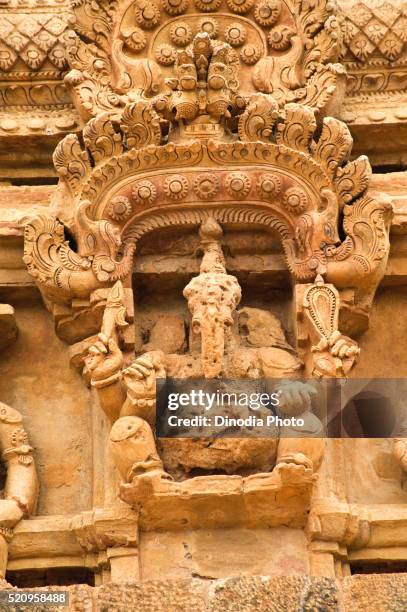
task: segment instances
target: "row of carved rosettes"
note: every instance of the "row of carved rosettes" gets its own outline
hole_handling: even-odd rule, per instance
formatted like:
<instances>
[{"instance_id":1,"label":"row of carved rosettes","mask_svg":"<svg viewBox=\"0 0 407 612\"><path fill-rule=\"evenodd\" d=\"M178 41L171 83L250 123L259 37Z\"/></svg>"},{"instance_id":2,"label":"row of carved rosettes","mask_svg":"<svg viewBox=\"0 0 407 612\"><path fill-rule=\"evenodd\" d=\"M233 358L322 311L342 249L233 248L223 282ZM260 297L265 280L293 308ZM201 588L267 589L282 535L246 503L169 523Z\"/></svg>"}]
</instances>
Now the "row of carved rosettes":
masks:
<instances>
[{"instance_id":1,"label":"row of carved rosettes","mask_svg":"<svg viewBox=\"0 0 407 612\"><path fill-rule=\"evenodd\" d=\"M111 120L108 113L102 113L88 122L83 131L83 138L86 148L82 148L76 135L69 135L57 147L54 154L55 167L72 198L77 200L86 198L96 203L119 178L156 168L201 164L204 150L216 165L241 165L242 161L252 164L272 164L294 173L319 192L323 189L331 189L335 196L338 210L366 192L372 172L367 157L363 156L352 162L348 161L352 147L352 138L346 125L332 117L324 118L320 137L315 142L316 122L314 112L311 108L296 104L289 104L280 112L272 96L256 94L251 99L244 113L239 117L238 130L240 141L230 144L210 141L207 148L194 141L188 144L161 146L164 142L159 115L150 103L138 102L130 103L125 107L122 118L117 124Z\"/></svg>"}]
</instances>

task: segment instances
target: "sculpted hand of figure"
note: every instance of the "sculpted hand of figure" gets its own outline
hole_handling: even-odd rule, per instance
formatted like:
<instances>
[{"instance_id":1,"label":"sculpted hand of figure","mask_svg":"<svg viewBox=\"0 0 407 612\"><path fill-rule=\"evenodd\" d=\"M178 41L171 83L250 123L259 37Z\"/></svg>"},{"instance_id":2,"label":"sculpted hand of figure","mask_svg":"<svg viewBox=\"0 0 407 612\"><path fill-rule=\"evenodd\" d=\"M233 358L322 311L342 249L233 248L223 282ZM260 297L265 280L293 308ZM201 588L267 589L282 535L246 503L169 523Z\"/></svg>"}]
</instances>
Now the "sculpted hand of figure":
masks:
<instances>
[{"instance_id":1,"label":"sculpted hand of figure","mask_svg":"<svg viewBox=\"0 0 407 612\"><path fill-rule=\"evenodd\" d=\"M324 350L329 347L330 352L333 356L341 359L350 358L357 356L360 352L360 350L355 341L348 337L343 335L338 331L333 332L329 339L325 342L325 346L321 347L321 349L317 348L316 350Z\"/></svg>"},{"instance_id":2,"label":"sculpted hand of figure","mask_svg":"<svg viewBox=\"0 0 407 612\"><path fill-rule=\"evenodd\" d=\"M139 357L129 366L122 373L127 392L127 396L126 401L121 411L121 416L126 416L131 415L138 416L144 419L154 427L155 423L156 383L157 378L166 376L165 370L162 364L163 360L163 353L160 351L153 351Z\"/></svg>"},{"instance_id":3,"label":"sculpted hand of figure","mask_svg":"<svg viewBox=\"0 0 407 612\"><path fill-rule=\"evenodd\" d=\"M322 337L318 344L311 347L311 352L316 354L315 367L313 374L318 377L336 377L338 374L346 376L353 366L357 357L361 352L355 341L348 337L343 335L336 329L329 337Z\"/></svg>"},{"instance_id":4,"label":"sculpted hand of figure","mask_svg":"<svg viewBox=\"0 0 407 612\"><path fill-rule=\"evenodd\" d=\"M125 399L125 392L122 383L122 379L123 355L115 339L111 337L109 339L104 333L100 333L96 342L91 345L84 360L83 374L88 384L97 389L100 404L110 422L113 423L119 416L121 408Z\"/></svg>"},{"instance_id":5,"label":"sculpted hand of figure","mask_svg":"<svg viewBox=\"0 0 407 612\"><path fill-rule=\"evenodd\" d=\"M288 381L283 384L280 390L279 408L281 412L291 416L297 416L303 413L311 410L311 398L316 395L316 389L310 384L299 381Z\"/></svg>"},{"instance_id":6,"label":"sculpted hand of figure","mask_svg":"<svg viewBox=\"0 0 407 612\"><path fill-rule=\"evenodd\" d=\"M129 366L122 371L122 378L126 392L126 399L120 410L120 416L113 425L109 438L109 447L117 467L123 479L122 490L126 489L137 477L162 480L167 480L171 477L164 471L162 462L158 454L153 433L156 419L156 377L165 377L166 373L163 364L163 351L152 351L139 357Z\"/></svg>"},{"instance_id":7,"label":"sculpted hand of figure","mask_svg":"<svg viewBox=\"0 0 407 612\"><path fill-rule=\"evenodd\" d=\"M109 384L120 378L123 364L123 355L116 341L112 338L107 338L102 332L98 336L98 341L93 344L89 349L85 361L84 375L90 379L92 386L99 387L107 386Z\"/></svg>"}]
</instances>

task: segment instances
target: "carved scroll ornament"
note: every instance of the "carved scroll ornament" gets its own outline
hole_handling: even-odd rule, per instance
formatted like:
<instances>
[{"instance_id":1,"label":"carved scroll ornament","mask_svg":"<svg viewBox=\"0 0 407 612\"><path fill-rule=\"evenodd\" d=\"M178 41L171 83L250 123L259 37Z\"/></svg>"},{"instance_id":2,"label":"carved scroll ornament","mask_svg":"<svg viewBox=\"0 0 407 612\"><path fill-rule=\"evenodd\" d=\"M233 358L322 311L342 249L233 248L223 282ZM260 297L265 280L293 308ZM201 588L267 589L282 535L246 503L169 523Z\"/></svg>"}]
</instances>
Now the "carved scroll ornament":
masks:
<instances>
[{"instance_id":1,"label":"carved scroll ornament","mask_svg":"<svg viewBox=\"0 0 407 612\"><path fill-rule=\"evenodd\" d=\"M67 53L72 69L67 78L75 93L76 104L89 120L83 128L82 140L69 134L56 148L53 162L61 180L54 198L55 217L43 215L27 222L25 238L25 261L55 315L55 303L78 313L85 301L91 310L94 293L130 276L136 243L144 235L165 226L200 226L210 215L225 228L236 223L253 228L262 227L279 234L287 264L296 282L313 282L318 274L327 282L354 291L354 306L367 313L387 262L390 208L366 195L372 170L366 156L348 162L353 142L346 124L327 116L317 128L316 112L332 94L333 83L324 81L336 71L329 62L335 55L337 42L333 5L322 0L310 3L284 0L265 0L258 3L227 1L220 14L222 1L155 5L155 1L92 4L85 1L75 3L76 29ZM248 61L250 49L263 48L256 62ZM262 47L267 33L268 47Z\"/></svg>"}]
</instances>

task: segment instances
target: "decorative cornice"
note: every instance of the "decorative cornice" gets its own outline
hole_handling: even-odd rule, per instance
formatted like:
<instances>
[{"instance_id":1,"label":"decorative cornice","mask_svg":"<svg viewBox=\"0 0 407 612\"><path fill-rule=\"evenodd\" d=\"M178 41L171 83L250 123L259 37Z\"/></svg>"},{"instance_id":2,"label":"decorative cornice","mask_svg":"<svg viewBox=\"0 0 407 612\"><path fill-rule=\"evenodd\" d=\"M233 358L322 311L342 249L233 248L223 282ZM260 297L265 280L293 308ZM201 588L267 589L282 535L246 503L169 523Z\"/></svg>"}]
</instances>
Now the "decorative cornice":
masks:
<instances>
[{"instance_id":1,"label":"decorative cornice","mask_svg":"<svg viewBox=\"0 0 407 612\"><path fill-rule=\"evenodd\" d=\"M140 24L130 23L126 3L112 4L103 19L103 7L94 14L96 4L92 8L84 2L76 3L72 14L66 0L43 2L10 1L0 5L0 43L3 66L0 70L0 105L3 109L0 125L0 148L7 148L10 139L31 140L33 168L36 163L36 149L44 151L44 138L50 142L49 152L63 133L79 131L80 120L63 80L69 66L59 54L63 46L74 71L69 78L69 87L78 93L82 86L74 76L84 62L90 61L82 87L93 80L93 66L98 65L107 75L116 61L118 71L106 80L115 83L118 78L122 83L110 91L110 84L102 87L100 94L110 101L107 106L117 111L126 96L123 78L126 73L131 74L138 62L145 62L148 54L165 76L171 69L174 51L190 43L199 19L203 28L222 22L219 36L231 45L247 75L243 80L246 88L251 81L250 75L262 61L251 39L252 34L267 42L268 54L290 58L294 39L288 38L288 17L281 11L272 25L263 26L253 8L249 13L233 12L233 2L221 6L213 12L204 11L195 18L189 10L179 15L183 5L175 11L164 3L161 8L160 24L149 30L142 18ZM336 14L341 35L329 49L324 47L321 66L338 59L347 72L346 96L340 108L332 109L350 126L358 153L369 148L370 126L376 126L374 164L398 164L402 154L400 140L407 138L407 70L406 35L403 26L407 19L401 0L340 0L336 9L330 2L329 15L324 11L325 1L319 0L316 10L318 23L311 47L315 53L323 35L329 41ZM107 27L118 40L111 58L107 58L101 42ZM324 69L311 62L314 78L318 79L317 88L325 89L334 76L330 68L324 72L328 81L320 81ZM305 90L293 88L294 98L301 102L314 103ZM101 29L97 37L86 32L86 23L99 23ZM103 55L94 64L86 53L93 48L100 46L98 53ZM254 49L253 62L242 55L244 48L248 52L250 44ZM273 65L273 81L284 64ZM282 95L281 82L272 94ZM391 137L381 140L382 128ZM71 26L77 29L77 35L68 33ZM117 6L115 21L110 9ZM90 46L83 42L87 37L93 42ZM86 95L85 106L93 105ZM7 176L16 172L6 169ZM166 48L169 56L164 58Z\"/></svg>"}]
</instances>

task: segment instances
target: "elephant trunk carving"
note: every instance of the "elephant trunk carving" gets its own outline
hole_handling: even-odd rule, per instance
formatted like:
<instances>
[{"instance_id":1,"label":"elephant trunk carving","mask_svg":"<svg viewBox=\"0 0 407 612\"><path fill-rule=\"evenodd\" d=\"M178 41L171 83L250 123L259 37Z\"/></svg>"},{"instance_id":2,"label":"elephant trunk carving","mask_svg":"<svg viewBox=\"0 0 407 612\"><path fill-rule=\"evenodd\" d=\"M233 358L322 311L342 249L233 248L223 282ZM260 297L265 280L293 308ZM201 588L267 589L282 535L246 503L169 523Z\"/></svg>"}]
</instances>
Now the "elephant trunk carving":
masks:
<instances>
[{"instance_id":1,"label":"elephant trunk carving","mask_svg":"<svg viewBox=\"0 0 407 612\"><path fill-rule=\"evenodd\" d=\"M215 378L221 374L226 339L233 324L233 314L241 298L241 289L236 279L226 273L225 263L220 242L223 232L218 223L213 218L208 218L202 225L200 230L201 242L204 253L200 268L200 274L192 279L184 290L184 295L187 299L189 308L192 314L192 332L201 337L202 368L206 378Z\"/></svg>"}]
</instances>

